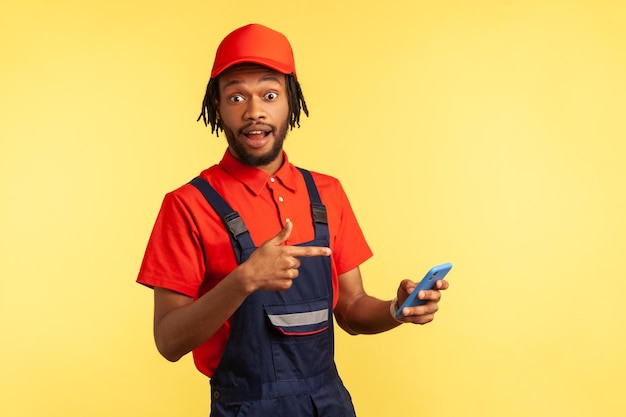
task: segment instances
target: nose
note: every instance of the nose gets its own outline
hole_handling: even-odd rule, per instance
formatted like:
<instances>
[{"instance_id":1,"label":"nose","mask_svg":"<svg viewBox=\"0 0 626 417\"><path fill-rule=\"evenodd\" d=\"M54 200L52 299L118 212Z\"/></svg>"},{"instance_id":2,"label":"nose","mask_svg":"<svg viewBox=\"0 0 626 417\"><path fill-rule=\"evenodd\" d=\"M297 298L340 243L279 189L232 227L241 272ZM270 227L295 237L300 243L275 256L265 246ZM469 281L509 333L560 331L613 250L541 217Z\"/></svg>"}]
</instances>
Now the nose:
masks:
<instances>
[{"instance_id":1,"label":"nose","mask_svg":"<svg viewBox=\"0 0 626 417\"><path fill-rule=\"evenodd\" d=\"M264 120L266 117L266 113L263 101L260 97L253 97L248 100L246 110L243 115L244 119L249 120Z\"/></svg>"}]
</instances>

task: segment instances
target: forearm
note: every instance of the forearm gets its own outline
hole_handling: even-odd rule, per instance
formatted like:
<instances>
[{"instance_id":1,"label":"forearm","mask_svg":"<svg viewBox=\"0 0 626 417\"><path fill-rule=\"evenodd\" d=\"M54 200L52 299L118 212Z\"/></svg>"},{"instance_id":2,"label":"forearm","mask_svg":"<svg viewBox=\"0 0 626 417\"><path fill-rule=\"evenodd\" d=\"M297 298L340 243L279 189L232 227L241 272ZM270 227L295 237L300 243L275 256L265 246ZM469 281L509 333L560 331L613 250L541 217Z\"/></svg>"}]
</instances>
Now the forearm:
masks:
<instances>
[{"instance_id":1,"label":"forearm","mask_svg":"<svg viewBox=\"0 0 626 417\"><path fill-rule=\"evenodd\" d=\"M361 294L353 299L346 307L343 313L336 314L338 322L342 328L351 334L374 334L387 331L398 326L400 323L393 318L390 313L390 308L391 300L387 301L381 300L366 294Z\"/></svg>"},{"instance_id":2,"label":"forearm","mask_svg":"<svg viewBox=\"0 0 626 417\"><path fill-rule=\"evenodd\" d=\"M168 360L175 361L199 346L211 337L228 320L249 294L240 284L234 271L210 291L195 301L184 301L180 298L170 302L162 292L157 293L155 289L155 297L162 297L161 300L156 300L155 305L160 305L168 312L161 314L155 313L154 334L157 347L160 353Z\"/></svg>"}]
</instances>

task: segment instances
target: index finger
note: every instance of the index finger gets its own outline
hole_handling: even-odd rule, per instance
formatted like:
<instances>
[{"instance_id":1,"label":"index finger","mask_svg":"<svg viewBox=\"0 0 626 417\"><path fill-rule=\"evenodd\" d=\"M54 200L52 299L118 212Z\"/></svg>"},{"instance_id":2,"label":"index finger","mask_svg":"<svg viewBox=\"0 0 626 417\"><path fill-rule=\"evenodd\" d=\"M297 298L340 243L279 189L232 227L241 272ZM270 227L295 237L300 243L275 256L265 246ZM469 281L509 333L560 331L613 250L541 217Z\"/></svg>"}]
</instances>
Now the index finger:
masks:
<instances>
[{"instance_id":1,"label":"index finger","mask_svg":"<svg viewBox=\"0 0 626 417\"><path fill-rule=\"evenodd\" d=\"M296 257L303 257L326 256L330 256L332 252L331 252L330 248L326 247L310 246L290 246L285 248L289 249L288 250L288 255Z\"/></svg>"},{"instance_id":2,"label":"index finger","mask_svg":"<svg viewBox=\"0 0 626 417\"><path fill-rule=\"evenodd\" d=\"M441 298L441 294L439 290L433 289L431 290L421 290L418 296L419 299L425 301L439 301Z\"/></svg>"}]
</instances>

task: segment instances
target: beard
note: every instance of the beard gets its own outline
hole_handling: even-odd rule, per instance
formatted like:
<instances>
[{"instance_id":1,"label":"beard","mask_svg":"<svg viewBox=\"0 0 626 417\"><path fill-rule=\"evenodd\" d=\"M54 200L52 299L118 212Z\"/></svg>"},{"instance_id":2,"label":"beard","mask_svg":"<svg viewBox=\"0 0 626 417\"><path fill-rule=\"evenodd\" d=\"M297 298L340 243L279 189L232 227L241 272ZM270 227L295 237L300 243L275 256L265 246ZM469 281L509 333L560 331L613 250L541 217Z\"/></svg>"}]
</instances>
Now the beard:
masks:
<instances>
[{"instance_id":1,"label":"beard","mask_svg":"<svg viewBox=\"0 0 626 417\"><path fill-rule=\"evenodd\" d=\"M271 149L264 154L260 155L254 155L248 152L242 144L238 141L234 132L226 126L222 126L224 132L229 146L240 161L246 165L253 167L257 167L264 166L269 164L278 158L282 151L284 141L288 132L287 127L288 123L284 123L278 129L276 126L265 124L265 126L270 126L272 129L271 134L273 134L275 139ZM247 126L239 129L239 135L243 134L242 132Z\"/></svg>"}]
</instances>

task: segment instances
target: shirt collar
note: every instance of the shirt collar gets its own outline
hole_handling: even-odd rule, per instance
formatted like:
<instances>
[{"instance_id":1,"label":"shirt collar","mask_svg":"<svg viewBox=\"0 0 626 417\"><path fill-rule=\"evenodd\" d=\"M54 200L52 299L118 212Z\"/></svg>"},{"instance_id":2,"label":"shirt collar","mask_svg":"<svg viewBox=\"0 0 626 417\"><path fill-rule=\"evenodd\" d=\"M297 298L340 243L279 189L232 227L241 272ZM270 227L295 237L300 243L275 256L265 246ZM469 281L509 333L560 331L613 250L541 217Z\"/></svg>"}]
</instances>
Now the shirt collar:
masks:
<instances>
[{"instance_id":1,"label":"shirt collar","mask_svg":"<svg viewBox=\"0 0 626 417\"><path fill-rule=\"evenodd\" d=\"M265 186L271 177L278 179L285 187L294 192L297 192L297 170L289 161L286 153L283 150L283 164L274 175L270 175L257 168L246 165L232 156L228 148L219 164L222 169L241 182L254 194L258 195Z\"/></svg>"}]
</instances>

